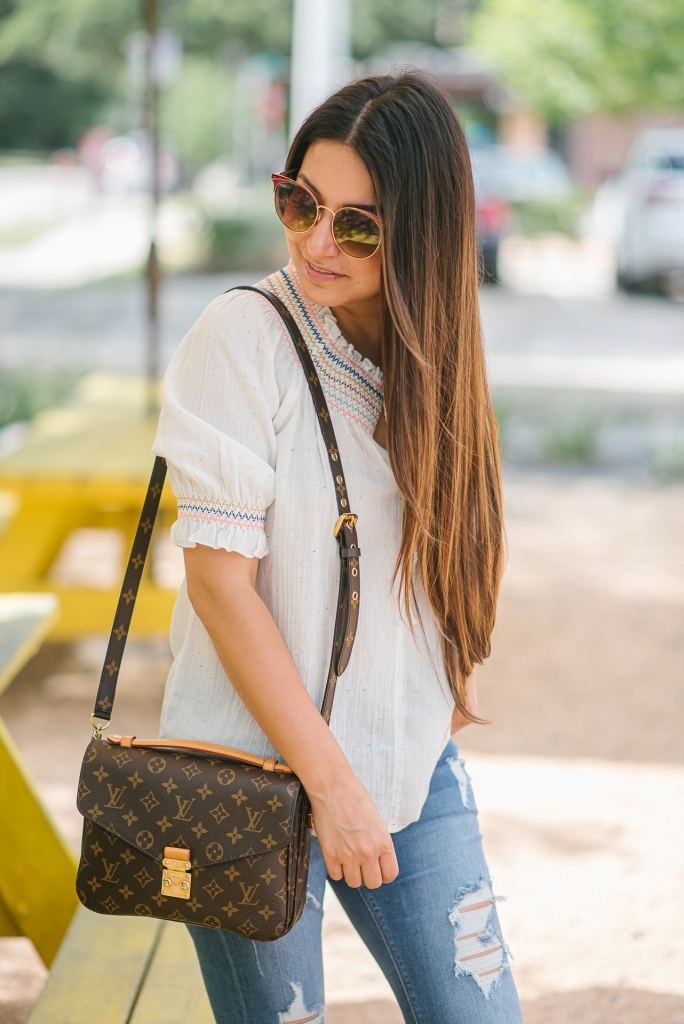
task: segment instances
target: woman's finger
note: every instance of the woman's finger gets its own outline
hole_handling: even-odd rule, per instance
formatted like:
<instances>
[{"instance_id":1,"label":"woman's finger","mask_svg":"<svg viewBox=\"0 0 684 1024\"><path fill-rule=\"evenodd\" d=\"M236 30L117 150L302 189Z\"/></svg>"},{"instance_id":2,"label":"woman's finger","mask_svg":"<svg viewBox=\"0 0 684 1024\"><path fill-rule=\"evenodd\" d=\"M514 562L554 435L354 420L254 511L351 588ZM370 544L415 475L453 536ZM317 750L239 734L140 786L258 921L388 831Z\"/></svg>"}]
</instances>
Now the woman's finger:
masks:
<instances>
[{"instance_id":1,"label":"woman's finger","mask_svg":"<svg viewBox=\"0 0 684 1024\"><path fill-rule=\"evenodd\" d=\"M362 864L362 873L364 886L369 889L375 889L380 887L383 883L383 879L380 865L378 860L372 860Z\"/></svg>"},{"instance_id":2,"label":"woman's finger","mask_svg":"<svg viewBox=\"0 0 684 1024\"><path fill-rule=\"evenodd\" d=\"M382 876L383 883L388 883L393 881L399 875L399 868L395 852L393 851L382 854L379 859L379 865Z\"/></svg>"},{"instance_id":3,"label":"woman's finger","mask_svg":"<svg viewBox=\"0 0 684 1024\"><path fill-rule=\"evenodd\" d=\"M324 857L327 873L330 878L335 881L340 881L344 875L343 867L340 863L334 862L330 862Z\"/></svg>"},{"instance_id":4,"label":"woman's finger","mask_svg":"<svg viewBox=\"0 0 684 1024\"><path fill-rule=\"evenodd\" d=\"M362 874L358 863L344 864L344 878L347 885L352 888L359 888L362 884Z\"/></svg>"}]
</instances>

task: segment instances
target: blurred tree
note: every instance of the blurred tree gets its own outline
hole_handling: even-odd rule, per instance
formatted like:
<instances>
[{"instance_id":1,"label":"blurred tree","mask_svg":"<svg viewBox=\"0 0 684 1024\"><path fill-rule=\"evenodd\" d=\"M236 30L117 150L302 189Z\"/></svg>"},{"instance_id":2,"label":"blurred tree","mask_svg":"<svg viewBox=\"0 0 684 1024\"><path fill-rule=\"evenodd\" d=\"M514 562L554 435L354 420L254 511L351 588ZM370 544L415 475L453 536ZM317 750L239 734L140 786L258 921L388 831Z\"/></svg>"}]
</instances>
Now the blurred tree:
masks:
<instances>
[{"instance_id":1,"label":"blurred tree","mask_svg":"<svg viewBox=\"0 0 684 1024\"><path fill-rule=\"evenodd\" d=\"M0 66L0 149L29 150L55 149L76 144L84 126L90 124L102 107L107 93L95 82L75 82L57 75L51 69L25 61L10 61Z\"/></svg>"},{"instance_id":2,"label":"blurred tree","mask_svg":"<svg viewBox=\"0 0 684 1024\"><path fill-rule=\"evenodd\" d=\"M391 42L408 40L435 44L435 18L437 4L436 0L352 0L352 40L354 55L361 58L368 56Z\"/></svg>"},{"instance_id":3,"label":"blurred tree","mask_svg":"<svg viewBox=\"0 0 684 1024\"><path fill-rule=\"evenodd\" d=\"M182 73L165 95L162 107L162 128L164 135L172 137L184 166L193 170L211 162L227 149L225 134L221 132L221 124L225 119L226 95L232 84L232 79L226 75L219 61L206 56L191 54L185 58Z\"/></svg>"},{"instance_id":4,"label":"blurred tree","mask_svg":"<svg viewBox=\"0 0 684 1024\"><path fill-rule=\"evenodd\" d=\"M0 0L0 149L17 145L48 147L72 144L80 132L99 119L117 130L126 127L126 76L125 39L141 25L141 0ZM187 111L192 107L205 122L210 113L194 105L201 92L211 109L215 80L205 61L212 58L230 59L230 55L266 51L289 55L291 27L292 0L162 0L162 23L182 36L187 63L181 82L174 86L169 101ZM356 57L364 57L395 40L415 40L434 44L436 8L452 5L457 0L352 0L353 47ZM12 116L11 107L18 95L24 132L18 132L19 119ZM192 125L186 124L182 130L189 141Z\"/></svg>"},{"instance_id":5,"label":"blurred tree","mask_svg":"<svg viewBox=\"0 0 684 1024\"><path fill-rule=\"evenodd\" d=\"M684 101L684 21L681 0L484 0L470 20L469 40L497 64L523 104L556 121L602 109L618 112L644 108L680 107Z\"/></svg>"}]
</instances>

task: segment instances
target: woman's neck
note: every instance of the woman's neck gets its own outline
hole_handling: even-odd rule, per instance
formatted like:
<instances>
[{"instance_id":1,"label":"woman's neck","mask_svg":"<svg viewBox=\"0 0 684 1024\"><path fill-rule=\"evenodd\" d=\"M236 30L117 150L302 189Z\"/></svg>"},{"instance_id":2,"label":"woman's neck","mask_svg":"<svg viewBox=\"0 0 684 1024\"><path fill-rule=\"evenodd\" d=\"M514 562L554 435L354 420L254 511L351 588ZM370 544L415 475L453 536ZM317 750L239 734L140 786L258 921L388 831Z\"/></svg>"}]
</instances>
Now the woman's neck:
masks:
<instances>
[{"instance_id":1,"label":"woman's neck","mask_svg":"<svg viewBox=\"0 0 684 1024\"><path fill-rule=\"evenodd\" d=\"M381 313L379 300L375 299L362 304L334 306L331 310L344 337L360 354L371 361L375 365L381 368Z\"/></svg>"}]
</instances>

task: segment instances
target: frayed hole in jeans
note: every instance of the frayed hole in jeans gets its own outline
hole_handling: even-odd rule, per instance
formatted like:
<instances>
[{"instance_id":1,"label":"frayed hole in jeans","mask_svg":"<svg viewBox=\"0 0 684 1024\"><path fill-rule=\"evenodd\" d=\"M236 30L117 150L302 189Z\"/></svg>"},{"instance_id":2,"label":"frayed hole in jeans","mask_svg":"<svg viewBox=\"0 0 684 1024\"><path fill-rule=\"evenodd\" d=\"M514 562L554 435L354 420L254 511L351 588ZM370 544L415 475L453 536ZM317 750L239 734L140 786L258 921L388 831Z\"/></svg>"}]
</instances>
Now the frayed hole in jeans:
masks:
<instances>
[{"instance_id":1,"label":"frayed hole in jeans","mask_svg":"<svg viewBox=\"0 0 684 1024\"><path fill-rule=\"evenodd\" d=\"M304 1000L302 983L290 982L294 997L287 1010L278 1014L278 1024L324 1024L325 1012L323 1008L318 1007L307 1007Z\"/></svg>"},{"instance_id":2,"label":"frayed hole in jeans","mask_svg":"<svg viewBox=\"0 0 684 1024\"><path fill-rule=\"evenodd\" d=\"M495 897L488 881L482 878L476 882L465 886L458 891L454 905L449 915L449 920L455 928L455 976L471 976L487 999L499 982L508 966L507 950L500 935L492 930Z\"/></svg>"}]
</instances>

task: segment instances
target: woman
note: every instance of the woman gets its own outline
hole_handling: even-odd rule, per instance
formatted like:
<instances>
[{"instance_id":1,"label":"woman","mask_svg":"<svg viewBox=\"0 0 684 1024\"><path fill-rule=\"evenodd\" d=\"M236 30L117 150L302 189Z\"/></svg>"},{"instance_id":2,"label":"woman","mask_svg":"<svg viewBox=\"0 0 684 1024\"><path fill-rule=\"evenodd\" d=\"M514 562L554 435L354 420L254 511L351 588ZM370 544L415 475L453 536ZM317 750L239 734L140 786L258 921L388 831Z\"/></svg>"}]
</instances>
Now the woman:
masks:
<instances>
[{"instance_id":1,"label":"woman","mask_svg":"<svg viewBox=\"0 0 684 1024\"><path fill-rule=\"evenodd\" d=\"M163 711L162 734L212 741L287 761L302 781L312 804L314 826L306 909L291 932L268 946L225 932L190 928L218 1024L324 1021L320 911L326 877L392 986L407 1021L424 1024L518 1022L521 1017L483 856L470 784L450 735L478 717L473 669L488 653L502 562L501 502L496 429L488 392L479 326L473 188L466 140L446 97L425 77L408 75L367 79L344 88L311 114L292 143L284 175L275 175L276 209L284 223L291 265L261 283L285 301L303 333L326 394L346 474L350 507L357 515L363 582L358 631L350 665L338 683L330 728L319 713L334 622L338 568L333 529L337 515L325 449L304 374L281 321L267 301L253 293L233 290L212 303L189 333L170 364L155 451L166 457L179 510L172 540L184 548L187 588L180 593L172 625L174 660Z\"/></svg>"}]
</instances>

